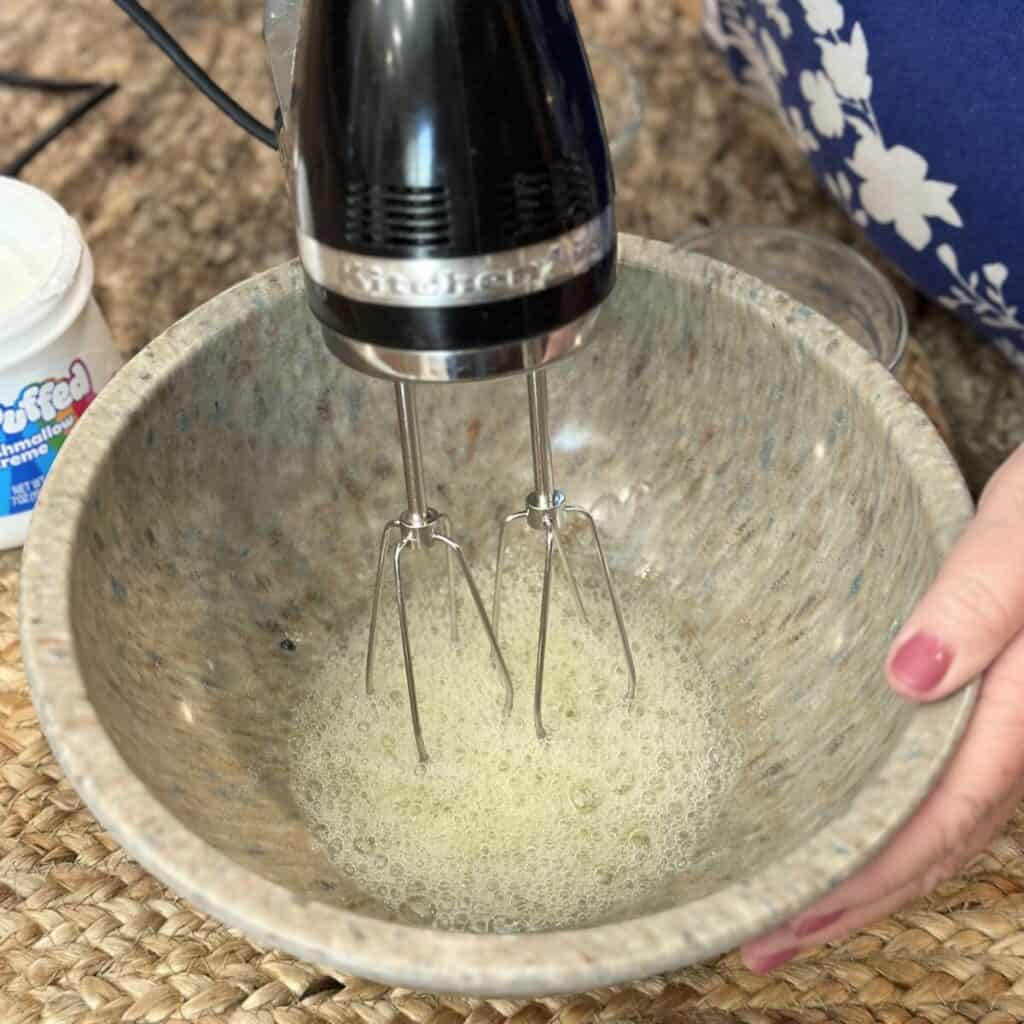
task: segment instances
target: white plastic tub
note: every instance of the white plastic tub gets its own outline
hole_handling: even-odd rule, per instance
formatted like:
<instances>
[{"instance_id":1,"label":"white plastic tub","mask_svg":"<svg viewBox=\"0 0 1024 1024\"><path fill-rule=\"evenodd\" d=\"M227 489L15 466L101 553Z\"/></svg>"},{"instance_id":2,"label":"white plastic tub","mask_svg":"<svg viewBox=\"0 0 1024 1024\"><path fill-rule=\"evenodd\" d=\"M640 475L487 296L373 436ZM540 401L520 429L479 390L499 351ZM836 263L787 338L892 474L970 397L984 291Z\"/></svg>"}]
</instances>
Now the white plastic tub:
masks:
<instances>
[{"instance_id":1,"label":"white plastic tub","mask_svg":"<svg viewBox=\"0 0 1024 1024\"><path fill-rule=\"evenodd\" d=\"M37 496L64 439L119 367L120 361L107 325L93 297L93 261L75 221L48 195L15 179L0 177L0 550L23 545Z\"/></svg>"}]
</instances>

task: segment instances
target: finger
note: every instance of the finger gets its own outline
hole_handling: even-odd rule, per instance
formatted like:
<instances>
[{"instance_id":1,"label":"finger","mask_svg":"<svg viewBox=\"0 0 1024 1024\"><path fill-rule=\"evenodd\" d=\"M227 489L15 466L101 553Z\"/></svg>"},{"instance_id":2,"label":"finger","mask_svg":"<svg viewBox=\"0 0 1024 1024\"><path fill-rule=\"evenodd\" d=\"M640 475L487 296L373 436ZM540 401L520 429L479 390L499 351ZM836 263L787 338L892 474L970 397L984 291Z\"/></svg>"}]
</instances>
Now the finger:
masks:
<instances>
[{"instance_id":1,"label":"finger","mask_svg":"<svg viewBox=\"0 0 1024 1024\"><path fill-rule=\"evenodd\" d=\"M937 786L910 820L874 860L790 924L747 946L750 956L762 960L770 954L795 950L807 935L825 934L830 927L841 928L843 919L849 924L855 911L875 905L906 890L925 893L977 851L979 839L983 845L1008 816L1024 793L1024 654L1024 632L1017 637L991 669L983 685L977 707L963 739Z\"/></svg>"},{"instance_id":2,"label":"finger","mask_svg":"<svg viewBox=\"0 0 1024 1024\"><path fill-rule=\"evenodd\" d=\"M1002 468L986 489L976 517L941 569L939 576L915 609L893 645L887 670L894 688L915 699L935 699L947 695L984 671L1024 626L1024 486L1024 446Z\"/></svg>"},{"instance_id":3,"label":"finger","mask_svg":"<svg viewBox=\"0 0 1024 1024\"><path fill-rule=\"evenodd\" d=\"M954 874L959 865L951 863L937 865L934 870L921 875L868 903L845 910L839 909L827 910L828 903L823 902L789 924L745 946L742 952L743 960L751 970L766 973L787 962L805 948L832 942L852 934L873 923L880 921L928 894L943 881ZM1024 796L1024 782L1019 785L978 828L965 850L965 861L982 852L1016 809Z\"/></svg>"}]
</instances>

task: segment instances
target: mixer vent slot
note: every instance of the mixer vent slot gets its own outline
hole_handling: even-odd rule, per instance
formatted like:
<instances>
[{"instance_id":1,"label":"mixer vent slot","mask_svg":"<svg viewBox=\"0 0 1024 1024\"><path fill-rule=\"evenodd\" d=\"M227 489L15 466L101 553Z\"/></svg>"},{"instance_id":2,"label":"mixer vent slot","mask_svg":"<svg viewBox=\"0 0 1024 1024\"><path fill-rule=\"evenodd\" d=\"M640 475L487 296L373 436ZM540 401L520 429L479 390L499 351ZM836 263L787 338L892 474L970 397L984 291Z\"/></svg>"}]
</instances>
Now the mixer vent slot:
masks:
<instances>
[{"instance_id":1,"label":"mixer vent slot","mask_svg":"<svg viewBox=\"0 0 1024 1024\"><path fill-rule=\"evenodd\" d=\"M568 231L587 222L598 213L596 185L591 175L578 160L563 160L541 171L518 173L500 188L497 199L502 215L502 231L512 245L524 244Z\"/></svg>"},{"instance_id":2,"label":"mixer vent slot","mask_svg":"<svg viewBox=\"0 0 1024 1024\"><path fill-rule=\"evenodd\" d=\"M448 190L443 186L417 188L373 185L351 181L345 188L344 228L347 239L368 246L423 247L445 247L452 243L451 211Z\"/></svg>"}]
</instances>

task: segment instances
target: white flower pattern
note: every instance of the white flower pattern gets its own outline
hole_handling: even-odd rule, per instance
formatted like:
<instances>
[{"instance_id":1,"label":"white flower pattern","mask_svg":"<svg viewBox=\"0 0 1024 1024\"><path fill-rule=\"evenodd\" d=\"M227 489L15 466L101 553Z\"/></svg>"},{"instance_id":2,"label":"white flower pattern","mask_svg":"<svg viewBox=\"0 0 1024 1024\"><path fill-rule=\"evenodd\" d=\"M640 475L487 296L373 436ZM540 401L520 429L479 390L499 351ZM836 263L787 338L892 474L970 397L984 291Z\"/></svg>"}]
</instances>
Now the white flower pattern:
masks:
<instances>
[{"instance_id":1,"label":"white flower pattern","mask_svg":"<svg viewBox=\"0 0 1024 1024\"><path fill-rule=\"evenodd\" d=\"M845 14L842 4L836 0L800 0L808 24L812 31L819 35L825 35L839 31L843 26Z\"/></svg>"},{"instance_id":2,"label":"white flower pattern","mask_svg":"<svg viewBox=\"0 0 1024 1024\"><path fill-rule=\"evenodd\" d=\"M871 99L874 84L869 71L870 50L863 26L857 21L844 33L847 18L842 0L797 0L822 58L820 69L802 69L797 83L810 117L811 128L805 122L801 108L784 102L784 89L789 78L784 56L769 32L747 17L747 0L706 0L716 22L714 35L720 46L735 49L749 67L743 73L746 85L758 87L777 110L801 149L808 154L822 151L818 139L840 139L852 132L855 142L846 166L856 178L855 183L839 168L824 174L825 185L856 223L890 225L900 239L916 252L928 251L935 239L931 221L939 221L959 229L964 224L955 203L956 184L928 178L929 165L925 156L906 146L886 142ZM1017 307L1007 302L1004 290L1010 274L1005 264L994 260L966 274L961 271L954 248L947 242L935 246L934 255L953 281L939 301L953 311L968 313L995 334L994 344L1024 370L1024 325ZM781 39L788 40L794 29L779 0L758 0Z\"/></svg>"},{"instance_id":3,"label":"white flower pattern","mask_svg":"<svg viewBox=\"0 0 1024 1024\"><path fill-rule=\"evenodd\" d=\"M815 152L820 148L816 137L806 126L801 109L795 106L789 106L784 113L786 124L797 145L806 153Z\"/></svg>"},{"instance_id":4,"label":"white flower pattern","mask_svg":"<svg viewBox=\"0 0 1024 1024\"><path fill-rule=\"evenodd\" d=\"M761 5L765 10L765 14L776 26L782 39L789 39L792 33L792 27L788 14L780 7L780 0L760 0Z\"/></svg>"},{"instance_id":5,"label":"white flower pattern","mask_svg":"<svg viewBox=\"0 0 1024 1024\"><path fill-rule=\"evenodd\" d=\"M740 81L746 92L754 98L765 100L778 110L782 111L780 90L775 71L759 40L754 19L744 16L744 0L706 0L705 14L712 24L709 31L721 47L734 49L743 56L743 66L740 76Z\"/></svg>"},{"instance_id":6,"label":"white flower pattern","mask_svg":"<svg viewBox=\"0 0 1024 1024\"><path fill-rule=\"evenodd\" d=\"M928 164L920 154L900 144L887 149L880 137L863 127L862 134L847 165L863 180L860 189L860 200L867 214L880 224L893 224L899 235L916 251L923 251L931 242L932 230L928 223L928 218L938 218L956 227L962 227L962 220L950 200L956 190L955 185L927 179Z\"/></svg>"},{"instance_id":7,"label":"white flower pattern","mask_svg":"<svg viewBox=\"0 0 1024 1024\"><path fill-rule=\"evenodd\" d=\"M787 71L787 67L780 49L774 38L766 29L762 29L760 33L760 39L761 45L768 59L771 68L775 75L782 77L786 75Z\"/></svg>"},{"instance_id":8,"label":"white flower pattern","mask_svg":"<svg viewBox=\"0 0 1024 1024\"><path fill-rule=\"evenodd\" d=\"M863 209L858 209L854 201L854 192L853 187L845 173L839 171L834 175L828 174L824 175L825 184L837 201L844 207L855 223L862 227L866 227L869 222L869 217Z\"/></svg>"},{"instance_id":9,"label":"white flower pattern","mask_svg":"<svg viewBox=\"0 0 1024 1024\"><path fill-rule=\"evenodd\" d=\"M1024 335L1024 322L1020 321L1018 307L1007 303L1004 292L1004 287L1009 276L1008 269L1003 263L996 262L984 264L980 272L974 271L964 276L960 269L955 250L947 242L937 246L936 255L957 282L952 286L949 293L939 299L941 304L954 311L967 306L985 327L1001 331L1007 331Z\"/></svg>"},{"instance_id":10,"label":"white flower pattern","mask_svg":"<svg viewBox=\"0 0 1024 1024\"><path fill-rule=\"evenodd\" d=\"M810 117L816 131L825 138L839 138L844 134L846 127L845 115L839 98L826 72L804 70L800 76L800 86L802 94L809 104Z\"/></svg>"},{"instance_id":11,"label":"white flower pattern","mask_svg":"<svg viewBox=\"0 0 1024 1024\"><path fill-rule=\"evenodd\" d=\"M825 73L832 83L837 93L843 98L856 101L866 101L871 97L872 79L867 73L868 51L865 35L860 24L856 23L853 28L849 42L821 39L816 40L822 52L822 62Z\"/></svg>"}]
</instances>

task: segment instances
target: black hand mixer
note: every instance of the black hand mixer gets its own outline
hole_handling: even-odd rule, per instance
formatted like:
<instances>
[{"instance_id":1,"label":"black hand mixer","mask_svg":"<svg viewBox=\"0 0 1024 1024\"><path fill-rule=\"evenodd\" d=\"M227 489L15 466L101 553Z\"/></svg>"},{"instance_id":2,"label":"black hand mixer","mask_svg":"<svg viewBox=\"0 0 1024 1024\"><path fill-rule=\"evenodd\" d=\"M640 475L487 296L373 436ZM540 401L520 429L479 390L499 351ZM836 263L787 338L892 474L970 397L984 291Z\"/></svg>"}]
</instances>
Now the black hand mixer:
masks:
<instances>
[{"instance_id":1,"label":"black hand mixer","mask_svg":"<svg viewBox=\"0 0 1024 1024\"><path fill-rule=\"evenodd\" d=\"M456 637L455 577L461 574L487 637L509 712L514 690L498 637L506 527L520 521L544 535L545 554L534 684L534 729L543 738L542 698L553 579L557 557L582 619L587 614L560 535L568 519L578 518L593 538L623 651L627 701L635 691L635 666L621 609L595 521L587 509L567 503L553 476L546 367L584 347L597 312L614 287L617 255L613 174L599 102L570 0L264 0L264 32L278 105L276 129L292 203L308 302L331 352L353 369L393 381L406 491L405 511L386 524L380 539L366 658L366 689L372 691L384 576L390 560L395 580L398 620L413 731L420 761L428 760L419 716L403 574L407 552L439 548L446 554L452 635ZM523 506L500 523L492 617L488 613L447 513L429 504L415 397L418 383L479 381L513 374L525 374L535 483ZM264 142L272 134L216 88L135 0L115 0L222 109Z\"/></svg>"},{"instance_id":2,"label":"black hand mixer","mask_svg":"<svg viewBox=\"0 0 1024 1024\"><path fill-rule=\"evenodd\" d=\"M521 519L545 536L545 557L535 678L534 716L537 735L544 737L541 703L555 552L582 613L582 601L559 534L566 517L581 516L594 538L621 639L631 698L636 676L621 610L594 520L587 510L568 504L553 478L545 368L583 346L596 310L614 286L616 263L613 175L601 115L583 44L568 0L308 0L297 8L298 35L290 95L284 96L282 150L290 184L309 303L331 351L352 368L394 381L406 490L406 509L385 527L380 543L367 654L366 685L372 687L382 580L391 555L408 695L419 758L428 757L420 727L402 574L404 553L441 545L449 559L449 598L455 623L451 559L455 559L488 637L510 710L513 687L497 640L505 525ZM428 504L414 392L418 381L472 381L526 372L535 489L500 528L493 616L490 620L447 515Z\"/></svg>"}]
</instances>

